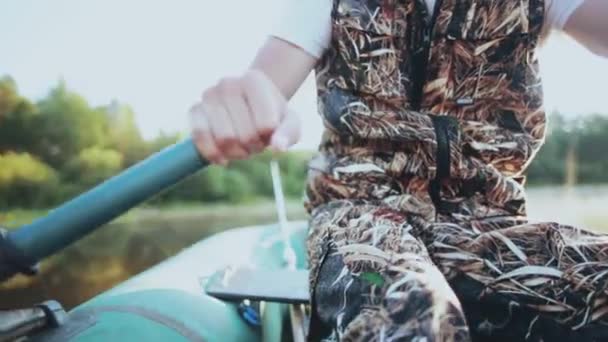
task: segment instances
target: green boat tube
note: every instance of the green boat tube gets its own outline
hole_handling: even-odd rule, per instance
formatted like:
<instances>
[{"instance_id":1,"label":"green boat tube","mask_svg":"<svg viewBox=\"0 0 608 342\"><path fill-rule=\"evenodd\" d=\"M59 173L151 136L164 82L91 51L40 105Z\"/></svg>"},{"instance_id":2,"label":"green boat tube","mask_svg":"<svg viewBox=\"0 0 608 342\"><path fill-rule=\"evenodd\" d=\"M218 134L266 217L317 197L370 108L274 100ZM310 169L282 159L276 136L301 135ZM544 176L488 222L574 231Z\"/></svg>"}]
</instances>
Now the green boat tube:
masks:
<instances>
[{"instance_id":1,"label":"green boat tube","mask_svg":"<svg viewBox=\"0 0 608 342\"><path fill-rule=\"evenodd\" d=\"M213 236L194 245L179 254L77 307L69 313L69 319L62 327L46 331L32 340L37 341L132 341L253 341L277 342L284 340L291 332L285 331L286 309L285 304L265 303L262 312L262 322L258 328L248 324L239 312L236 304L223 302L204 293L205 282L217 272L228 267L248 267L268 270L282 268L283 241L278 226L260 226L235 229ZM305 268L304 245L306 226L304 222L291 223L291 242L298 258L298 268Z\"/></svg>"},{"instance_id":2,"label":"green boat tube","mask_svg":"<svg viewBox=\"0 0 608 342\"><path fill-rule=\"evenodd\" d=\"M272 342L289 339L288 306L279 302L253 302L244 297L237 301L223 301L207 294L205 286L209 281L228 268L245 267L251 270L280 270L286 267L284 256L287 245L292 247L296 256L296 271L306 269L304 247L306 223L290 223L287 232L277 226L263 226L234 229L203 240L160 264L75 308L66 314L56 302L34 308L2 313L16 323L5 330L0 329L0 339L26 335L33 341L258 341ZM38 261L66 247L140 203L205 167L208 163L200 158L190 138L147 159L61 206L30 224L9 232L0 230L0 281L18 273L33 274ZM272 287L281 288L280 281L266 281L258 276L257 286L267 293L273 293ZM39 328L24 334L20 320ZM32 317L22 317L22 312L33 312ZM296 284L306 286L306 281L297 280Z\"/></svg>"}]
</instances>

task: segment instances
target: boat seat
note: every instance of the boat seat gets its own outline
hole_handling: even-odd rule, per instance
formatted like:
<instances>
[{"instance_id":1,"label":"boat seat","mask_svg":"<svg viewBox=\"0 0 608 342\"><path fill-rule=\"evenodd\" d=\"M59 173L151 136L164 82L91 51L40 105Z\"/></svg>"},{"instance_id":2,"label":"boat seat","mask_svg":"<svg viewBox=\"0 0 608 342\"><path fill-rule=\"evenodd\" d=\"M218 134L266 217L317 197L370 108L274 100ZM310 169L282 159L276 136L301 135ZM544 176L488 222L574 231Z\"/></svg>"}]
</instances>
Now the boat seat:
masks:
<instances>
[{"instance_id":1,"label":"boat seat","mask_svg":"<svg viewBox=\"0 0 608 342\"><path fill-rule=\"evenodd\" d=\"M310 299L308 285L308 270L297 270L279 269L273 270L238 268L229 268L218 272L210 278L205 287L205 292L209 295L222 300L234 302L238 302L247 299L253 301L261 301L294 304L308 304Z\"/></svg>"}]
</instances>

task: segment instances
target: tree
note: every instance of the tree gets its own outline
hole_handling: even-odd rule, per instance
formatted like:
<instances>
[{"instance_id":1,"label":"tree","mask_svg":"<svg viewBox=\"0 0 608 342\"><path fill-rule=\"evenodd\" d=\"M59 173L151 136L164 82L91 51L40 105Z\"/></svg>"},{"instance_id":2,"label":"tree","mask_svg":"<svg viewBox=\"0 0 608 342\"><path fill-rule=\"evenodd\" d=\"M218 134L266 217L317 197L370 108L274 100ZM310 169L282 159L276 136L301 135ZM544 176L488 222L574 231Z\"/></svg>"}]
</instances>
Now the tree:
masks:
<instances>
[{"instance_id":1,"label":"tree","mask_svg":"<svg viewBox=\"0 0 608 342\"><path fill-rule=\"evenodd\" d=\"M589 183L608 182L608 160L607 156L608 138L608 117L600 114L593 114L581 118L578 124L578 128L576 138L576 156L579 166L579 177Z\"/></svg>"},{"instance_id":2,"label":"tree","mask_svg":"<svg viewBox=\"0 0 608 342\"><path fill-rule=\"evenodd\" d=\"M549 116L546 141L528 169L528 183L533 184L559 184L563 182L565 178L565 160L570 139L571 139L570 124L561 113L556 112Z\"/></svg>"},{"instance_id":3,"label":"tree","mask_svg":"<svg viewBox=\"0 0 608 342\"><path fill-rule=\"evenodd\" d=\"M108 129L107 117L102 109L92 109L84 98L79 95L68 90L65 83L61 82L56 87L52 89L47 97L38 103L39 113L35 121L36 131L31 133L36 134L37 142L35 150L36 154L53 167L61 170L67 161L84 149L95 146L105 146Z\"/></svg>"},{"instance_id":4,"label":"tree","mask_svg":"<svg viewBox=\"0 0 608 342\"><path fill-rule=\"evenodd\" d=\"M59 178L54 170L32 156L26 153L16 153L10 152L0 156L0 208L21 207L27 208L44 207L54 203L58 197Z\"/></svg>"},{"instance_id":5,"label":"tree","mask_svg":"<svg viewBox=\"0 0 608 342\"><path fill-rule=\"evenodd\" d=\"M34 144L35 138L33 131L35 127L34 121L36 116L36 107L29 101L20 95L15 82L10 77L0 78L0 152L13 151L23 152L31 150Z\"/></svg>"},{"instance_id":6,"label":"tree","mask_svg":"<svg viewBox=\"0 0 608 342\"><path fill-rule=\"evenodd\" d=\"M90 147L79 152L78 155L71 159L64 168L64 180L88 188L101 182L117 174L123 167L123 157L120 152L109 149L105 149L98 147Z\"/></svg>"},{"instance_id":7,"label":"tree","mask_svg":"<svg viewBox=\"0 0 608 342\"><path fill-rule=\"evenodd\" d=\"M18 93L17 86L14 80L8 76L4 76L0 78L0 124L2 124L4 119L8 113L12 111L22 99Z\"/></svg>"},{"instance_id":8,"label":"tree","mask_svg":"<svg viewBox=\"0 0 608 342\"><path fill-rule=\"evenodd\" d=\"M167 147L172 145L176 143L180 140L181 136L178 134L168 134L164 132L160 132L157 137L147 142L147 148L146 155L150 155L158 152Z\"/></svg>"},{"instance_id":9,"label":"tree","mask_svg":"<svg viewBox=\"0 0 608 342\"><path fill-rule=\"evenodd\" d=\"M608 182L608 160L605 156L608 145L608 117L600 114L588 115L567 120L561 113L555 113L550 117L547 141L530 167L528 175L531 184L562 184L567 178L566 170L572 171L575 167L577 171L577 181L581 183L589 183Z\"/></svg>"},{"instance_id":10,"label":"tree","mask_svg":"<svg viewBox=\"0 0 608 342\"><path fill-rule=\"evenodd\" d=\"M125 166L129 166L143 159L147 156L148 152L146 144L139 130L135 121L135 115L131 107L115 101L107 107L103 107L107 117L108 117L109 133L108 139L110 148L119 152L123 155Z\"/></svg>"}]
</instances>

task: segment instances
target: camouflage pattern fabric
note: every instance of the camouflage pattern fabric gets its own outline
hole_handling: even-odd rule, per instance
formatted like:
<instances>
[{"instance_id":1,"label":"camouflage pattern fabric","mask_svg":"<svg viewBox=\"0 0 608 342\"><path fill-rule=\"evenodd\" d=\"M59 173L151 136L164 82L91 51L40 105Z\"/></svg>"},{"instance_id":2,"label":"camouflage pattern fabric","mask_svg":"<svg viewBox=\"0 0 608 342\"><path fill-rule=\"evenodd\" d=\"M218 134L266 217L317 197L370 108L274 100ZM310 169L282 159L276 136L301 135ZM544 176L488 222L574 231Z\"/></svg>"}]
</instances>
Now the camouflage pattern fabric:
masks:
<instances>
[{"instance_id":1,"label":"camouflage pattern fabric","mask_svg":"<svg viewBox=\"0 0 608 342\"><path fill-rule=\"evenodd\" d=\"M308 244L313 313L310 340L374 341L608 341L608 236L554 223L531 223L526 218L524 182L525 169L544 141L545 124L536 50L544 17L544 0L437 0L436 17L428 21L424 2L417 0L334 0L332 45L317 67L319 106L326 128L319 155L310 163L306 204L311 216Z\"/></svg>"}]
</instances>

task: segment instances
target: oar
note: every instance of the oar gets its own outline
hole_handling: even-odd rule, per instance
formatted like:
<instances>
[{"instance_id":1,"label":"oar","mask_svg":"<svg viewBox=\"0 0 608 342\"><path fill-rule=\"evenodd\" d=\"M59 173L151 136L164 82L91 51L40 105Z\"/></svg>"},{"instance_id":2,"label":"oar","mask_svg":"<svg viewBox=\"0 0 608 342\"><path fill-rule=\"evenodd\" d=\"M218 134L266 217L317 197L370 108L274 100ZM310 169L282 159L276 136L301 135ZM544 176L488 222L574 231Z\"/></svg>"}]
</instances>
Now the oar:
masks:
<instances>
[{"instance_id":1,"label":"oar","mask_svg":"<svg viewBox=\"0 0 608 342\"><path fill-rule=\"evenodd\" d=\"M191 138L163 150L57 208L31 223L4 234L0 234L0 281L20 272L28 272L38 261L59 251L139 204L196 172L209 164L199 156Z\"/></svg>"}]
</instances>

